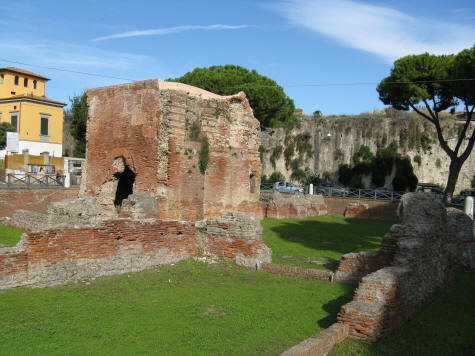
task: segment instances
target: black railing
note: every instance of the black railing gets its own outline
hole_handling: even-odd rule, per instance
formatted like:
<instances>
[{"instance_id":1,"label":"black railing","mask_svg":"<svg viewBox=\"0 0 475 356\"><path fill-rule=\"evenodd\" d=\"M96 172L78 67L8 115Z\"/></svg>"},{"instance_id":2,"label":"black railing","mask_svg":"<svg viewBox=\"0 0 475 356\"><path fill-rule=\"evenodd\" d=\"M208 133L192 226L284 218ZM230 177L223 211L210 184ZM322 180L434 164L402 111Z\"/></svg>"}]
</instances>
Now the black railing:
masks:
<instances>
[{"instance_id":1,"label":"black railing","mask_svg":"<svg viewBox=\"0 0 475 356\"><path fill-rule=\"evenodd\" d=\"M392 191L369 189L336 188L327 187L323 187L313 186L314 195L320 194L324 196L331 197L336 197L352 199L382 200L385 201L399 201L404 193L405 192L399 191ZM273 185L269 183L265 183L260 186L261 191L268 191L273 190ZM305 186L304 189L306 194L308 194L309 186Z\"/></svg>"},{"instance_id":2,"label":"black railing","mask_svg":"<svg viewBox=\"0 0 475 356\"><path fill-rule=\"evenodd\" d=\"M6 174L5 182L8 187L18 187L23 186L30 187L34 186L35 188L42 187L64 187L65 176L47 175L40 176L36 174L12 174Z\"/></svg>"}]
</instances>

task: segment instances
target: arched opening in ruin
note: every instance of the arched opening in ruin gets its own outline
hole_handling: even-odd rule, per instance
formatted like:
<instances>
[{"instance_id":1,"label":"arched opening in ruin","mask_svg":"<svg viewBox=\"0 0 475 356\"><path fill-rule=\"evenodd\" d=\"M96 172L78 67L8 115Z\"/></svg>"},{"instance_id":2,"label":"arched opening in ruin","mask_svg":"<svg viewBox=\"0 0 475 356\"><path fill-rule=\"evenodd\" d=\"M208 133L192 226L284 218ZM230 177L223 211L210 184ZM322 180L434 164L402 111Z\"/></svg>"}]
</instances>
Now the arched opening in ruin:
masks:
<instances>
[{"instance_id":1,"label":"arched opening in ruin","mask_svg":"<svg viewBox=\"0 0 475 356\"><path fill-rule=\"evenodd\" d=\"M120 172L114 174L114 177L118 179L118 181L114 204L117 208L121 206L123 200L127 198L129 195L133 193L133 188L136 176L135 172L127 165L125 165L124 170Z\"/></svg>"}]
</instances>

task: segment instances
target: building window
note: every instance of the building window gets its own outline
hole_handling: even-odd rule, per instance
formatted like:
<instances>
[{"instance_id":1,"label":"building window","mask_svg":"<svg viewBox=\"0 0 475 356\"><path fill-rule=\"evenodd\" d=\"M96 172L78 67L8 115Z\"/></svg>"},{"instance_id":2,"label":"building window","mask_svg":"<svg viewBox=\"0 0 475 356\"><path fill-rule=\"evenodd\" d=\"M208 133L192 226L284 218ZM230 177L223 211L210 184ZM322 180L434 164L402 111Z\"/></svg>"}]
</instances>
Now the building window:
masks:
<instances>
[{"instance_id":1,"label":"building window","mask_svg":"<svg viewBox=\"0 0 475 356\"><path fill-rule=\"evenodd\" d=\"M4 84L4 76L2 73L1 78L1 84Z\"/></svg>"},{"instance_id":2,"label":"building window","mask_svg":"<svg viewBox=\"0 0 475 356\"><path fill-rule=\"evenodd\" d=\"M41 122L40 133L41 136L48 136L49 134L49 119L47 116L43 116L42 114L41 118Z\"/></svg>"},{"instance_id":3,"label":"building window","mask_svg":"<svg viewBox=\"0 0 475 356\"><path fill-rule=\"evenodd\" d=\"M18 114L16 113L12 113L11 116L11 120L10 120L11 125L15 127L15 131L18 131Z\"/></svg>"},{"instance_id":4,"label":"building window","mask_svg":"<svg viewBox=\"0 0 475 356\"><path fill-rule=\"evenodd\" d=\"M24 78L24 87L28 87L28 78Z\"/></svg>"},{"instance_id":5,"label":"building window","mask_svg":"<svg viewBox=\"0 0 475 356\"><path fill-rule=\"evenodd\" d=\"M19 77L17 76L15 76L14 83L15 85L19 85Z\"/></svg>"},{"instance_id":6,"label":"building window","mask_svg":"<svg viewBox=\"0 0 475 356\"><path fill-rule=\"evenodd\" d=\"M33 80L33 89L37 89L37 81L35 80Z\"/></svg>"}]
</instances>

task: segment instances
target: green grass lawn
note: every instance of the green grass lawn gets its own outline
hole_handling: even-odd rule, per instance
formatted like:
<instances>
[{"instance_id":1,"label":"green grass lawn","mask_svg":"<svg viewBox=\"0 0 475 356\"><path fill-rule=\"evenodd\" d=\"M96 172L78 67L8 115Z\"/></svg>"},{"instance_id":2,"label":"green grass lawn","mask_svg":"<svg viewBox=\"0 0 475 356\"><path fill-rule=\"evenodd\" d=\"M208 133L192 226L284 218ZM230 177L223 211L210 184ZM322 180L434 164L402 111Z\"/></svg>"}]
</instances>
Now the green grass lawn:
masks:
<instances>
[{"instance_id":1,"label":"green grass lawn","mask_svg":"<svg viewBox=\"0 0 475 356\"><path fill-rule=\"evenodd\" d=\"M348 355L385 355L435 355L439 356L446 355L475 355L475 305L474 301L475 289L475 273L459 273L449 287L441 290L433 301L411 317L409 321L397 329L387 338L373 344L364 343L360 341L348 339L334 349L329 355L335 356Z\"/></svg>"},{"instance_id":2,"label":"green grass lawn","mask_svg":"<svg viewBox=\"0 0 475 356\"><path fill-rule=\"evenodd\" d=\"M25 231L21 229L13 227L8 226L4 226L0 221L0 245L13 246L15 246L19 241L21 237L21 236Z\"/></svg>"},{"instance_id":3,"label":"green grass lawn","mask_svg":"<svg viewBox=\"0 0 475 356\"><path fill-rule=\"evenodd\" d=\"M264 230L263 239L272 250L274 263L319 268L333 269L337 267L337 261L343 255L350 252L356 252L379 249L383 236L395 222L387 221L349 218L333 215L327 215L318 217L310 217L306 219L280 219L266 218L261 221Z\"/></svg>"},{"instance_id":4,"label":"green grass lawn","mask_svg":"<svg viewBox=\"0 0 475 356\"><path fill-rule=\"evenodd\" d=\"M209 265L188 260L172 266L165 266L144 272L127 274L54 287L38 289L19 289L0 292L0 330L1 340L0 355L84 355L88 354L121 355L153 354L162 355L274 355L327 327L336 321L336 315L341 305L352 299L353 286L311 280L290 278L257 272L225 262Z\"/></svg>"}]
</instances>

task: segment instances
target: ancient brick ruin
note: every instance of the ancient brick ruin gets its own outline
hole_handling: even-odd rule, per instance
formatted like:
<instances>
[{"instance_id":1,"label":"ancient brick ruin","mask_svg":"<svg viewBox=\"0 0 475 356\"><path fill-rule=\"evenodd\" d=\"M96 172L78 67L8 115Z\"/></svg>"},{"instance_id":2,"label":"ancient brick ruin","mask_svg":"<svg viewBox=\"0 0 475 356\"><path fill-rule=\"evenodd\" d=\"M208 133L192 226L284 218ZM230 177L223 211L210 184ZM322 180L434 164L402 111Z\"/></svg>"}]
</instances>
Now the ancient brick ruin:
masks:
<instances>
[{"instance_id":1,"label":"ancient brick ruin","mask_svg":"<svg viewBox=\"0 0 475 356\"><path fill-rule=\"evenodd\" d=\"M79 199L67 200L50 204L46 213L17 210L10 223L30 229L17 246L10 248L0 248L0 289L28 285L52 285L67 281L139 270L202 254L210 254L234 260L238 264L255 267L271 260L271 250L263 243L260 222L254 214L263 215L259 200L261 168L259 155L260 135L259 122L255 119L244 93L223 97L187 85L166 82L157 79L88 90L87 165L81 184Z\"/></svg>"},{"instance_id":2,"label":"ancient brick ruin","mask_svg":"<svg viewBox=\"0 0 475 356\"><path fill-rule=\"evenodd\" d=\"M335 275L336 280L356 280L364 276L358 286L353 301L343 306L338 316L339 322L349 324L349 336L371 341L375 341L387 335L430 299L438 288L444 285L456 269L475 270L475 245L473 221L461 211L453 208L446 208L438 198L428 193L410 193L403 196L398 208L399 224L394 224L384 238L381 249L377 252L367 252L345 255Z\"/></svg>"},{"instance_id":3,"label":"ancient brick ruin","mask_svg":"<svg viewBox=\"0 0 475 356\"><path fill-rule=\"evenodd\" d=\"M81 185L80 196L95 196L105 214L114 215L116 206L131 193L144 194L158 199L158 210L150 213L161 218L194 221L210 217L217 217L233 211L258 212L259 204L261 165L259 156L260 136L259 122L255 119L244 93L224 97L187 85L162 81L157 79L88 90L87 170Z\"/></svg>"}]
</instances>

